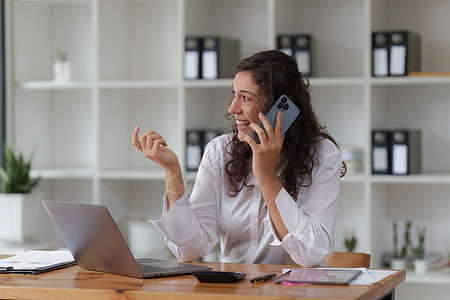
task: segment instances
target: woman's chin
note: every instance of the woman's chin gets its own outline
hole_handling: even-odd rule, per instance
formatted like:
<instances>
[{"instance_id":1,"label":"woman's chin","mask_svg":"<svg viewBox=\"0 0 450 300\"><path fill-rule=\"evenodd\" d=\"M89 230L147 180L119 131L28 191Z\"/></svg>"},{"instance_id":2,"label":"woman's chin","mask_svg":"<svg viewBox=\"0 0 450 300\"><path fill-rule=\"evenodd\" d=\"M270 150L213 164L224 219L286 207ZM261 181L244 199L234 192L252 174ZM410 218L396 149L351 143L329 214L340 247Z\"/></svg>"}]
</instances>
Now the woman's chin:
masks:
<instances>
[{"instance_id":1,"label":"woman's chin","mask_svg":"<svg viewBox=\"0 0 450 300\"><path fill-rule=\"evenodd\" d=\"M238 132L238 136L237 136L239 140L239 141L244 142L245 142L244 136L245 137L247 135L251 135L249 134L253 131L249 130L244 130L246 131L240 131Z\"/></svg>"}]
</instances>

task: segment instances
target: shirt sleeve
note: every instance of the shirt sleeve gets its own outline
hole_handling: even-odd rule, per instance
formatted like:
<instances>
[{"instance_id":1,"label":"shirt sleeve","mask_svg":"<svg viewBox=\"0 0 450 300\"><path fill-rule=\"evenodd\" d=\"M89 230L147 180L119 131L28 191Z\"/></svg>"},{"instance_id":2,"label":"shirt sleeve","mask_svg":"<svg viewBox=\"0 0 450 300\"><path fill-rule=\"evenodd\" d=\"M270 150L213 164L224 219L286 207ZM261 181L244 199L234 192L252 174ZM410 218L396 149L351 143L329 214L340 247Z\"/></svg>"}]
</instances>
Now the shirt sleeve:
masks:
<instances>
[{"instance_id":1,"label":"shirt sleeve","mask_svg":"<svg viewBox=\"0 0 450 300\"><path fill-rule=\"evenodd\" d=\"M306 188L298 190L300 193L297 202L293 200L287 191L282 188L275 201L283 221L289 232L281 242L275 232L273 224L270 223L274 237L274 241L270 245L283 247L286 251L296 263L304 267L310 267L318 265L324 260L331 250L333 230L335 225L338 207L338 198L340 190L340 176L342 161L342 156L339 150L328 140L320 158L320 165L313 171L312 185Z\"/></svg>"},{"instance_id":2,"label":"shirt sleeve","mask_svg":"<svg viewBox=\"0 0 450 300\"><path fill-rule=\"evenodd\" d=\"M214 188L214 177L212 173L211 157L212 151L211 147L207 147L201 162L190 198L185 194L179 199L175 203L168 211L167 208L167 199L164 195L163 216L160 220L150 220L159 231L165 235L165 242L174 255L182 262L189 262L208 254L213 250L219 239L217 229L217 194Z\"/></svg>"}]
</instances>

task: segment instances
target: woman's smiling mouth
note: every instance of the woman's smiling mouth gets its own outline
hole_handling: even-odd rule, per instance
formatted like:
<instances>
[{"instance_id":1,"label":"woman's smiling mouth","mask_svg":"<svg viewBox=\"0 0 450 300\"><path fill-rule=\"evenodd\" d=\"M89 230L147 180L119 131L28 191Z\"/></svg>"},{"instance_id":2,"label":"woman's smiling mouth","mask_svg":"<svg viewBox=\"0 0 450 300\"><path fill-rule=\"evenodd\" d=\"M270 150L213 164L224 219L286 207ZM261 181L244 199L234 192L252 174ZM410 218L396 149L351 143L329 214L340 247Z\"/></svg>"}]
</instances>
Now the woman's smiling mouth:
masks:
<instances>
[{"instance_id":1,"label":"woman's smiling mouth","mask_svg":"<svg viewBox=\"0 0 450 300\"><path fill-rule=\"evenodd\" d=\"M250 122L246 121L244 121L236 120L237 128L238 126L239 131L244 131L248 129L250 124Z\"/></svg>"}]
</instances>

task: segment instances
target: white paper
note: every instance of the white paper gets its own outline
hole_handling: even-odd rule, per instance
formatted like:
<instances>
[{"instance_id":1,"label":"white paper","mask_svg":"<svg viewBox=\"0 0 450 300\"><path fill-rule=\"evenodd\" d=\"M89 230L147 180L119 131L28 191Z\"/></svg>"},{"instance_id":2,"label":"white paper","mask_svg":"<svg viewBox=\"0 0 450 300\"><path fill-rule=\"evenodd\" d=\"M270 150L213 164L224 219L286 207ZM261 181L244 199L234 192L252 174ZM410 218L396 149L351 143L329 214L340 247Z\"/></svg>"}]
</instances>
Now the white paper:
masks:
<instances>
[{"instance_id":1,"label":"white paper","mask_svg":"<svg viewBox=\"0 0 450 300\"><path fill-rule=\"evenodd\" d=\"M388 151L386 147L374 147L373 150L373 170L376 171L384 171L388 170Z\"/></svg>"},{"instance_id":2,"label":"white paper","mask_svg":"<svg viewBox=\"0 0 450 300\"><path fill-rule=\"evenodd\" d=\"M404 46L391 46L390 59L390 74L393 75L404 75L406 68L405 69L406 61L406 47Z\"/></svg>"},{"instance_id":3,"label":"white paper","mask_svg":"<svg viewBox=\"0 0 450 300\"><path fill-rule=\"evenodd\" d=\"M290 48L281 48L280 51L290 56L292 56L292 49Z\"/></svg>"},{"instance_id":4,"label":"white paper","mask_svg":"<svg viewBox=\"0 0 450 300\"><path fill-rule=\"evenodd\" d=\"M186 51L184 55L184 77L187 79L198 79L199 73L198 75L199 67L199 53L196 51Z\"/></svg>"},{"instance_id":5,"label":"white paper","mask_svg":"<svg viewBox=\"0 0 450 300\"><path fill-rule=\"evenodd\" d=\"M198 145L187 145L186 150L186 160L187 168L190 169L195 169L199 166L201 158L201 147Z\"/></svg>"},{"instance_id":6,"label":"white paper","mask_svg":"<svg viewBox=\"0 0 450 300\"><path fill-rule=\"evenodd\" d=\"M379 281L397 272L398 271L386 270L373 270L369 269L368 272L368 273L374 280L378 282Z\"/></svg>"},{"instance_id":7,"label":"white paper","mask_svg":"<svg viewBox=\"0 0 450 300\"><path fill-rule=\"evenodd\" d=\"M204 51L202 57L202 78L207 79L217 79L218 77L218 66L217 53L214 51Z\"/></svg>"},{"instance_id":8,"label":"white paper","mask_svg":"<svg viewBox=\"0 0 450 300\"><path fill-rule=\"evenodd\" d=\"M308 51L297 51L295 55L295 58L298 64L299 70L302 74L309 74L310 72L310 55Z\"/></svg>"},{"instance_id":9,"label":"white paper","mask_svg":"<svg viewBox=\"0 0 450 300\"><path fill-rule=\"evenodd\" d=\"M387 76L388 74L388 52L386 48L380 48L378 49L374 49L373 52L373 72L375 76Z\"/></svg>"},{"instance_id":10,"label":"white paper","mask_svg":"<svg viewBox=\"0 0 450 300\"><path fill-rule=\"evenodd\" d=\"M0 267L6 268L7 267L11 267L18 270L33 270L44 269L53 266L61 264L75 261L70 251L37 251L31 250L8 258L0 259Z\"/></svg>"},{"instance_id":11,"label":"white paper","mask_svg":"<svg viewBox=\"0 0 450 300\"><path fill-rule=\"evenodd\" d=\"M395 174L407 174L408 161L407 160L408 153L408 149L407 145L399 145L397 144L393 146L392 161L392 173Z\"/></svg>"}]
</instances>

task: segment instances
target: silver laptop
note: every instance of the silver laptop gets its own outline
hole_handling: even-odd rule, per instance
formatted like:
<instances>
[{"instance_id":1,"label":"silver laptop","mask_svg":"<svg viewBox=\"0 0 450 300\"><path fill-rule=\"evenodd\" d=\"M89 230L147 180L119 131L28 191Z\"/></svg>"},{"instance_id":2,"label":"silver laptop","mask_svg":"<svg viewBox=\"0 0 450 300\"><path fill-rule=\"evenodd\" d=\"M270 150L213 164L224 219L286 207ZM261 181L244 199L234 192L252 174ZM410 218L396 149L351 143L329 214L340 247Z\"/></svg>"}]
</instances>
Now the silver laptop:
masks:
<instances>
[{"instance_id":1,"label":"silver laptop","mask_svg":"<svg viewBox=\"0 0 450 300\"><path fill-rule=\"evenodd\" d=\"M194 272L213 270L209 267L175 262L164 260L149 258L135 259L122 235L107 208L99 205L70 203L53 201L41 201L54 223L56 227L79 266L86 269L134 277L141 278L148 278L174 275L187 274Z\"/></svg>"}]
</instances>

